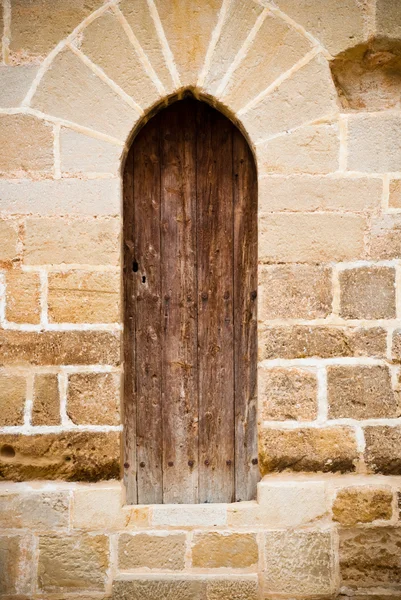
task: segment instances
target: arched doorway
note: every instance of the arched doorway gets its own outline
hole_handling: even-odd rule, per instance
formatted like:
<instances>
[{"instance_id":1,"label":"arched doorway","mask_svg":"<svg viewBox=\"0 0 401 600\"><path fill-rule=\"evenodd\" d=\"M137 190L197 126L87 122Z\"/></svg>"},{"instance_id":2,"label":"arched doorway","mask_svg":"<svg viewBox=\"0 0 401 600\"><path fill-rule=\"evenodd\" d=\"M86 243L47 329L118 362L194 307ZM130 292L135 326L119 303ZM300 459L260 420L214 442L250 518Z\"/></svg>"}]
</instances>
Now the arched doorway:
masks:
<instances>
[{"instance_id":1,"label":"arched doorway","mask_svg":"<svg viewBox=\"0 0 401 600\"><path fill-rule=\"evenodd\" d=\"M257 181L254 160L245 138L227 118L207 104L186 98L162 110L143 127L135 138L126 161L124 177L125 397L125 446L124 467L128 503L166 503L229 502L254 498L258 476L257 453L256 372L257 334L256 309L257 269Z\"/></svg>"}]
</instances>

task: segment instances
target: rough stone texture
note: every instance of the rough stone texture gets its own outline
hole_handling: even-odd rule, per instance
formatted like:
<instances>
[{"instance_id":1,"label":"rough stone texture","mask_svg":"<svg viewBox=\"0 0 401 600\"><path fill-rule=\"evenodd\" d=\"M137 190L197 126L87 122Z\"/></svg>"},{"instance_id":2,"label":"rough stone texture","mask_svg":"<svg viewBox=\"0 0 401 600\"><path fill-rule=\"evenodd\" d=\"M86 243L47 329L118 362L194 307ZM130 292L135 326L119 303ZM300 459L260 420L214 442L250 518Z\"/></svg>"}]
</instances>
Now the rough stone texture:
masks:
<instances>
[{"instance_id":1,"label":"rough stone texture","mask_svg":"<svg viewBox=\"0 0 401 600\"><path fill-rule=\"evenodd\" d=\"M258 561L258 549L255 534L243 534L235 533L226 535L214 532L212 533L200 533L195 535L192 550L192 563L194 567L203 568L244 568L254 566Z\"/></svg>"},{"instance_id":2,"label":"rough stone texture","mask_svg":"<svg viewBox=\"0 0 401 600\"><path fill-rule=\"evenodd\" d=\"M365 4L356 0L343 0L339 2L335 0L327 0L323 3L319 0L308 0L301 2L297 0L277 0L277 6L314 36L318 38L325 47L334 55L364 40L365 16L364 12Z\"/></svg>"},{"instance_id":3,"label":"rough stone texture","mask_svg":"<svg viewBox=\"0 0 401 600\"><path fill-rule=\"evenodd\" d=\"M83 425L87 424L100 425L118 425L120 422L120 400L119 393L121 381L120 374L106 373L79 373L70 375L68 380L67 401L67 412L68 416L74 424Z\"/></svg>"},{"instance_id":4,"label":"rough stone texture","mask_svg":"<svg viewBox=\"0 0 401 600\"><path fill-rule=\"evenodd\" d=\"M266 532L266 568L264 580L265 587L264 591L270 593L305 594L329 594L334 591L334 563L332 555L333 550L330 532L316 531L283 531Z\"/></svg>"},{"instance_id":5,"label":"rough stone texture","mask_svg":"<svg viewBox=\"0 0 401 600\"><path fill-rule=\"evenodd\" d=\"M282 358L287 359L317 357L323 358L367 356L380 358L385 356L386 350L386 331L381 328L346 328L342 327L293 325L287 327L283 326L271 327L260 331L259 341L260 359L271 359ZM401 336L400 338L400 351L401 349Z\"/></svg>"},{"instance_id":6,"label":"rough stone texture","mask_svg":"<svg viewBox=\"0 0 401 600\"><path fill-rule=\"evenodd\" d=\"M387 588L401 583L401 528L381 527L378 528L341 530L340 535L340 568L343 585L352 588L356 587L361 588L378 587L383 586Z\"/></svg>"},{"instance_id":7,"label":"rough stone texture","mask_svg":"<svg viewBox=\"0 0 401 600\"><path fill-rule=\"evenodd\" d=\"M98 481L104 479L120 478L120 432L70 432L55 434L33 435L29 436L0 434L0 480L9 480L20 481L38 479L61 479L69 481Z\"/></svg>"},{"instance_id":8,"label":"rough stone texture","mask_svg":"<svg viewBox=\"0 0 401 600\"><path fill-rule=\"evenodd\" d=\"M61 424L60 409L60 402L58 376L54 374L36 374L34 380L34 390L32 412L32 425L57 425Z\"/></svg>"},{"instance_id":9,"label":"rough stone texture","mask_svg":"<svg viewBox=\"0 0 401 600\"><path fill-rule=\"evenodd\" d=\"M393 495L390 487L384 488L369 486L356 486L342 489L338 492L335 498L332 509L334 520L345 526L354 526L358 523L370 523L378 519L389 520L392 516L392 505Z\"/></svg>"},{"instance_id":10,"label":"rough stone texture","mask_svg":"<svg viewBox=\"0 0 401 600\"><path fill-rule=\"evenodd\" d=\"M0 219L0 264L5 262L8 266L11 261L17 257L18 229L18 224L16 221L6 220Z\"/></svg>"},{"instance_id":11,"label":"rough stone texture","mask_svg":"<svg viewBox=\"0 0 401 600\"><path fill-rule=\"evenodd\" d=\"M141 568L177 570L182 570L184 567L184 559L186 544L186 538L184 534L167 534L155 535L143 533L134 535L124 534L119 537L118 548L118 568L122 570Z\"/></svg>"},{"instance_id":12,"label":"rough stone texture","mask_svg":"<svg viewBox=\"0 0 401 600\"><path fill-rule=\"evenodd\" d=\"M311 211L322 210L356 212L374 211L379 209L381 201L383 184L381 179L376 179L360 177L356 178L336 176L324 176L296 175L290 176L270 175L259 179L259 212L288 211Z\"/></svg>"},{"instance_id":13,"label":"rough stone texture","mask_svg":"<svg viewBox=\"0 0 401 600\"><path fill-rule=\"evenodd\" d=\"M262 476L271 472L288 470L297 471L350 472L354 470L358 454L355 436L355 432L350 427L327 427L323 428L304 428L285 430L264 428L259 435L259 463Z\"/></svg>"},{"instance_id":14,"label":"rough stone texture","mask_svg":"<svg viewBox=\"0 0 401 600\"><path fill-rule=\"evenodd\" d=\"M70 272L50 273L48 280L48 310L50 322L85 323L111 323L120 321L120 291L121 283L119 273L107 272L107 273L83 271L68 271Z\"/></svg>"},{"instance_id":15,"label":"rough stone texture","mask_svg":"<svg viewBox=\"0 0 401 600\"><path fill-rule=\"evenodd\" d=\"M258 375L258 398L261 409L260 413L263 420L288 420L309 421L314 420L317 416L317 385L316 374L305 369L291 368L277 368L271 369L266 369L260 368Z\"/></svg>"},{"instance_id":16,"label":"rough stone texture","mask_svg":"<svg viewBox=\"0 0 401 600\"><path fill-rule=\"evenodd\" d=\"M85 535L76 536L68 536L58 537L54 535L40 536L39 544L38 586L42 590L47 592L89 590L104 590L109 558L109 541L107 535Z\"/></svg>"},{"instance_id":17,"label":"rough stone texture","mask_svg":"<svg viewBox=\"0 0 401 600\"><path fill-rule=\"evenodd\" d=\"M280 86L266 96L242 116L242 121L254 143L310 122L336 113L338 109L336 101L337 94L327 61L318 55L309 63L297 71L289 78L282 82Z\"/></svg>"},{"instance_id":18,"label":"rough stone texture","mask_svg":"<svg viewBox=\"0 0 401 600\"><path fill-rule=\"evenodd\" d=\"M22 425L24 420L24 410L26 395L26 379L22 376L4 373L0 373L0 426L5 426Z\"/></svg>"},{"instance_id":19,"label":"rough stone texture","mask_svg":"<svg viewBox=\"0 0 401 600\"><path fill-rule=\"evenodd\" d=\"M33 573L33 544L30 536L26 536L10 534L0 536L0 596L8 599L8 595L18 598L29 598L31 595L31 580Z\"/></svg>"},{"instance_id":20,"label":"rough stone texture","mask_svg":"<svg viewBox=\"0 0 401 600\"><path fill-rule=\"evenodd\" d=\"M389 206L392 208L401 208L401 179L394 179L390 181L389 188Z\"/></svg>"},{"instance_id":21,"label":"rough stone texture","mask_svg":"<svg viewBox=\"0 0 401 600\"><path fill-rule=\"evenodd\" d=\"M401 363L401 329L396 329L393 334L392 347L392 357L393 361L397 363Z\"/></svg>"},{"instance_id":22,"label":"rough stone texture","mask_svg":"<svg viewBox=\"0 0 401 600\"><path fill-rule=\"evenodd\" d=\"M10 66L0 65L0 108L6 108L19 106L25 97L36 75L38 68L36 65L26 65Z\"/></svg>"},{"instance_id":23,"label":"rough stone texture","mask_svg":"<svg viewBox=\"0 0 401 600\"><path fill-rule=\"evenodd\" d=\"M56 56L49 69L45 74L33 98L32 103L33 108L56 117L73 122L109 135L124 142L138 119L138 114L105 83L90 70L75 54L68 50L64 50Z\"/></svg>"},{"instance_id":24,"label":"rough stone texture","mask_svg":"<svg viewBox=\"0 0 401 600\"><path fill-rule=\"evenodd\" d=\"M304 265L275 265L261 268L259 272L259 280L258 293L259 303L258 318L261 322L272 319L306 319L325 318L330 314L332 302L331 279L331 269L327 268Z\"/></svg>"},{"instance_id":25,"label":"rough stone texture","mask_svg":"<svg viewBox=\"0 0 401 600\"><path fill-rule=\"evenodd\" d=\"M60 135L61 172L65 174L95 173L110 173L114 175L118 174L120 167L120 159L122 152L122 147L118 145L113 145L105 141L90 137L69 129L61 128ZM99 203L99 199L97 199L96 207ZM110 204L110 196L108 200ZM82 180L80 184L82 187Z\"/></svg>"},{"instance_id":26,"label":"rough stone texture","mask_svg":"<svg viewBox=\"0 0 401 600\"><path fill-rule=\"evenodd\" d=\"M378 172L378 173L399 171L401 160L401 118L398 114L384 113L376 115L364 115L350 116L348 127L348 169L352 171L371 172Z\"/></svg>"},{"instance_id":27,"label":"rough stone texture","mask_svg":"<svg viewBox=\"0 0 401 600\"><path fill-rule=\"evenodd\" d=\"M364 234L366 227L365 219L359 215L324 213L277 213L263 215L259 221L259 259L263 262L323 262L353 260L362 258L364 247Z\"/></svg>"},{"instance_id":28,"label":"rough stone texture","mask_svg":"<svg viewBox=\"0 0 401 600\"><path fill-rule=\"evenodd\" d=\"M355 269L348 269L339 273L339 278L341 289L341 297L340 314L343 318L358 319L378 319L395 318L396 314L395 281L395 269L384 267L363 267Z\"/></svg>"},{"instance_id":29,"label":"rough stone texture","mask_svg":"<svg viewBox=\"0 0 401 600\"><path fill-rule=\"evenodd\" d=\"M364 429L366 444L366 449L364 454L366 463L370 471L387 475L401 475L401 428L397 426L393 427L385 426L369 426Z\"/></svg>"},{"instance_id":30,"label":"rough stone texture","mask_svg":"<svg viewBox=\"0 0 401 600\"><path fill-rule=\"evenodd\" d=\"M401 408L399 394L392 391L391 375L387 366L329 366L327 370L327 381L329 412L329 418L351 418L358 419L381 418L391 418L401 416Z\"/></svg>"},{"instance_id":31,"label":"rough stone texture","mask_svg":"<svg viewBox=\"0 0 401 600\"><path fill-rule=\"evenodd\" d=\"M6 494L0 495L0 527L5 528L27 528L40 531L51 530L55 528L67 528L69 525L69 491L47 492L41 492L31 491L20 494Z\"/></svg>"},{"instance_id":32,"label":"rough stone texture","mask_svg":"<svg viewBox=\"0 0 401 600\"><path fill-rule=\"evenodd\" d=\"M261 173L292 173L325 174L336 171L339 165L339 138L337 125L314 125L303 127L291 133L279 136L257 147L257 153L259 160Z\"/></svg>"},{"instance_id":33,"label":"rough stone texture","mask_svg":"<svg viewBox=\"0 0 401 600\"><path fill-rule=\"evenodd\" d=\"M237 579L228 579L224 580L214 579L207 582L206 589L206 600L256 600L259 598L258 591L258 584L256 580L246 579L248 580L236 578Z\"/></svg>"},{"instance_id":34,"label":"rough stone texture","mask_svg":"<svg viewBox=\"0 0 401 600\"><path fill-rule=\"evenodd\" d=\"M378 33L382 35L397 39L401 37L401 17L397 0L377 0L376 5L376 28Z\"/></svg>"},{"instance_id":35,"label":"rough stone texture","mask_svg":"<svg viewBox=\"0 0 401 600\"><path fill-rule=\"evenodd\" d=\"M84 364L99 364L118 365L120 361L120 334L116 333L95 331L31 332L8 330L0 330L0 353L2 365L58 365L71 364L75 365Z\"/></svg>"},{"instance_id":36,"label":"rough stone texture","mask_svg":"<svg viewBox=\"0 0 401 600\"><path fill-rule=\"evenodd\" d=\"M130 580L120 580L116 579L113 583L113 600L204 600L208 600L206 596L206 583L205 579L171 579L139 578ZM227 596L224 600L230 600ZM232 600L236 600L234 596Z\"/></svg>"},{"instance_id":37,"label":"rough stone texture","mask_svg":"<svg viewBox=\"0 0 401 600\"><path fill-rule=\"evenodd\" d=\"M398 259L401 254L401 220L400 215L385 215L373 221L369 232L370 242L370 247L368 255L373 259L380 260L385 260Z\"/></svg>"},{"instance_id":38,"label":"rough stone texture","mask_svg":"<svg viewBox=\"0 0 401 600\"><path fill-rule=\"evenodd\" d=\"M110 265L117 265L119 261L120 249L119 245L120 223L117 219L80 219L72 220L65 218L33 218L27 218L25 224L26 230L24 246L24 263L29 264L54 264L73 263L95 265L103 264Z\"/></svg>"},{"instance_id":39,"label":"rough stone texture","mask_svg":"<svg viewBox=\"0 0 401 600\"><path fill-rule=\"evenodd\" d=\"M24 272L14 268L6 273L6 318L8 322L37 324L40 323L41 306L40 301L40 278L38 273Z\"/></svg>"},{"instance_id":40,"label":"rough stone texture","mask_svg":"<svg viewBox=\"0 0 401 600\"><path fill-rule=\"evenodd\" d=\"M22 175L31 172L51 172L53 165L53 130L51 126L31 115L15 114L12 115L0 114L0 172Z\"/></svg>"}]
</instances>

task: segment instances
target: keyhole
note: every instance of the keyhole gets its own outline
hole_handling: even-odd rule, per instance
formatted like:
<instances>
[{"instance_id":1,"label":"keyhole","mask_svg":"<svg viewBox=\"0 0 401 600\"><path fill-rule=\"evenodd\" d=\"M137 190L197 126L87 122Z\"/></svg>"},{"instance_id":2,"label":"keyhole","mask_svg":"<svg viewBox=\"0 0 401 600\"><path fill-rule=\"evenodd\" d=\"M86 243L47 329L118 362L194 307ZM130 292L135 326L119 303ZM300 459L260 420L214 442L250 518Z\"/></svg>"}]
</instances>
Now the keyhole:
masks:
<instances>
[{"instance_id":1,"label":"keyhole","mask_svg":"<svg viewBox=\"0 0 401 600\"><path fill-rule=\"evenodd\" d=\"M142 276L142 283L145 283L146 281L146 276Z\"/></svg>"},{"instance_id":2,"label":"keyhole","mask_svg":"<svg viewBox=\"0 0 401 600\"><path fill-rule=\"evenodd\" d=\"M138 268L139 268L137 261L134 261L132 265L132 269L134 273L138 272Z\"/></svg>"}]
</instances>

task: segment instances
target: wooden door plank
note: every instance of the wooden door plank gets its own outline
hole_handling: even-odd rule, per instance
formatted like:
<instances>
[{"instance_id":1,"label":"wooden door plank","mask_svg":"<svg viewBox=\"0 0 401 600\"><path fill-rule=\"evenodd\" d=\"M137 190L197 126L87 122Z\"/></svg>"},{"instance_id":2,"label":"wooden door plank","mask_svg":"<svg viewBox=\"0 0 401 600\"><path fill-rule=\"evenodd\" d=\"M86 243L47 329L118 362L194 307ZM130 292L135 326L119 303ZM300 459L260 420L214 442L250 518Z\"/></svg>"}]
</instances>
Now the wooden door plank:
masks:
<instances>
[{"instance_id":1,"label":"wooden door plank","mask_svg":"<svg viewBox=\"0 0 401 600\"><path fill-rule=\"evenodd\" d=\"M232 125L227 119L203 103L198 110L197 159L198 312L199 407L199 492L200 502L232 502L234 495L234 383L233 354L233 194L232 171Z\"/></svg>"},{"instance_id":2,"label":"wooden door plank","mask_svg":"<svg viewBox=\"0 0 401 600\"><path fill-rule=\"evenodd\" d=\"M257 440L257 232L257 179L254 161L249 147L245 139L239 131L235 130L233 134L234 200L234 292L235 404L235 487L236 501L255 499L256 484L259 479Z\"/></svg>"},{"instance_id":3,"label":"wooden door plank","mask_svg":"<svg viewBox=\"0 0 401 600\"><path fill-rule=\"evenodd\" d=\"M198 503L198 394L197 351L197 297L196 274L196 212L195 125L194 101L187 100L171 106L163 112L161 151L161 267L163 310L163 335L162 339L163 355L162 393L163 403L163 503Z\"/></svg>"}]
</instances>

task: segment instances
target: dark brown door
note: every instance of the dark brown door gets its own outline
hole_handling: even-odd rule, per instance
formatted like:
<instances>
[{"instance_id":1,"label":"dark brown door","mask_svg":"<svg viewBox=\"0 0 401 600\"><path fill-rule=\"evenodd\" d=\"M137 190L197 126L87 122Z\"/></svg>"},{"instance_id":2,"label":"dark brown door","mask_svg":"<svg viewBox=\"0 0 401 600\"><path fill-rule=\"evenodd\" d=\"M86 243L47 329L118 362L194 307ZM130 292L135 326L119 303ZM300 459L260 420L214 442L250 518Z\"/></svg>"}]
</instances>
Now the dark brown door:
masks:
<instances>
[{"instance_id":1,"label":"dark brown door","mask_svg":"<svg viewBox=\"0 0 401 600\"><path fill-rule=\"evenodd\" d=\"M186 98L161 111L144 126L135 139L126 162L124 183L125 387L125 445L124 468L129 504L229 502L254 498L258 478L256 414L257 181L253 157L244 137L228 119L205 103Z\"/></svg>"}]
</instances>

